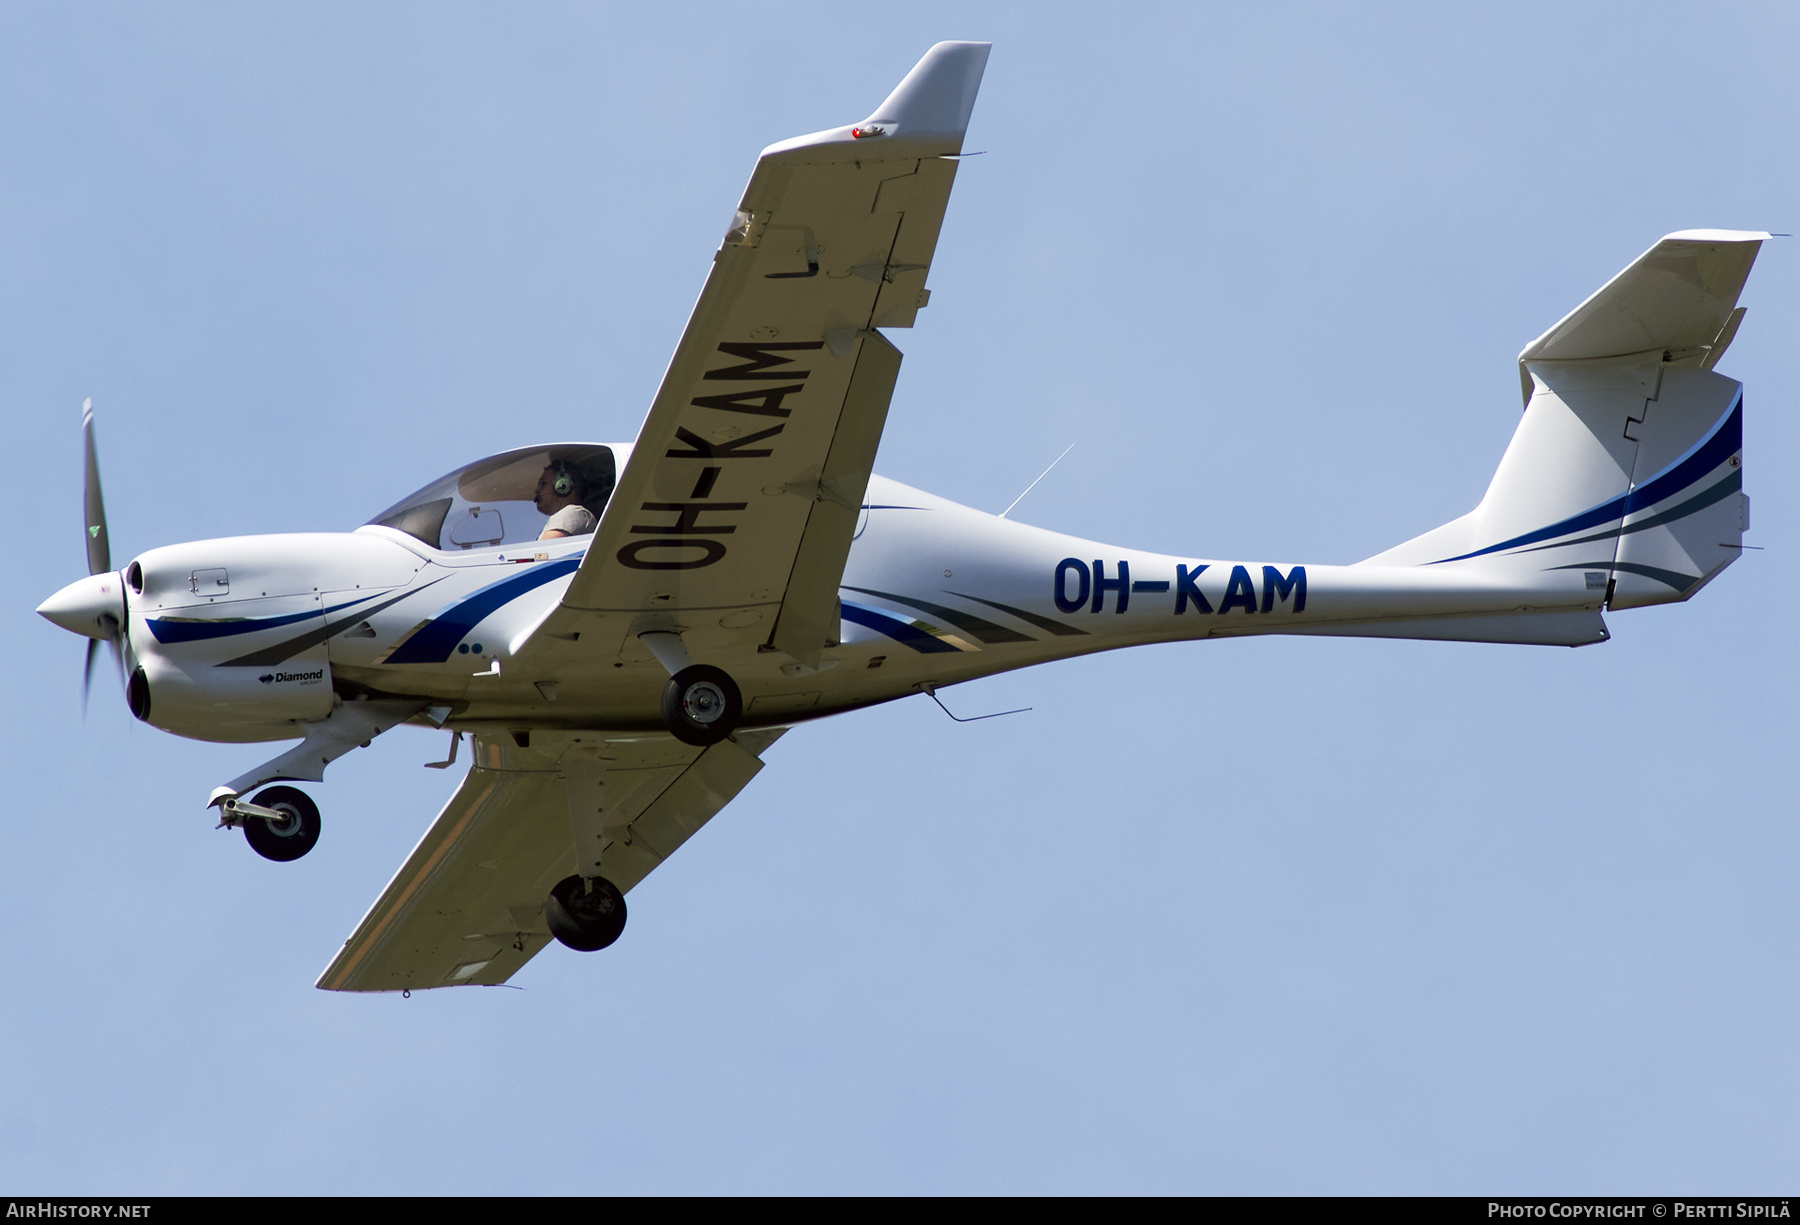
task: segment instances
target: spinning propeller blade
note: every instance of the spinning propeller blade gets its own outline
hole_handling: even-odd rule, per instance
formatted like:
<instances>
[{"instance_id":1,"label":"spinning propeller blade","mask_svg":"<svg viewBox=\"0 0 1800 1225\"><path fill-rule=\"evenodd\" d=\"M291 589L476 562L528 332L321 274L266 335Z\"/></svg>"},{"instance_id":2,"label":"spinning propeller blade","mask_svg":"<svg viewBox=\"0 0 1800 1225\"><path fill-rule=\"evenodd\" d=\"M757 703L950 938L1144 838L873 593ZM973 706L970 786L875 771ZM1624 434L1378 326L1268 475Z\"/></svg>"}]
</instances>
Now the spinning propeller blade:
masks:
<instances>
[{"instance_id":1,"label":"spinning propeller blade","mask_svg":"<svg viewBox=\"0 0 1800 1225\"><path fill-rule=\"evenodd\" d=\"M107 529L98 464L94 429L92 401L89 397L83 404L84 461L84 518L89 575L110 571L110 543Z\"/></svg>"},{"instance_id":2,"label":"spinning propeller blade","mask_svg":"<svg viewBox=\"0 0 1800 1225\"><path fill-rule=\"evenodd\" d=\"M89 638L87 646L82 689L82 711L84 719L87 712L89 695L94 664L100 645L99 640Z\"/></svg>"},{"instance_id":3,"label":"spinning propeller blade","mask_svg":"<svg viewBox=\"0 0 1800 1225\"><path fill-rule=\"evenodd\" d=\"M84 474L83 506L86 550L90 577L111 571L110 548L97 455L92 402L90 397L83 402ZM105 613L100 619L101 628L107 632L106 641L112 652L123 682L124 662L121 647L122 628L117 618ZM82 687L82 711L85 719L95 663L101 639L90 637L87 645Z\"/></svg>"}]
</instances>

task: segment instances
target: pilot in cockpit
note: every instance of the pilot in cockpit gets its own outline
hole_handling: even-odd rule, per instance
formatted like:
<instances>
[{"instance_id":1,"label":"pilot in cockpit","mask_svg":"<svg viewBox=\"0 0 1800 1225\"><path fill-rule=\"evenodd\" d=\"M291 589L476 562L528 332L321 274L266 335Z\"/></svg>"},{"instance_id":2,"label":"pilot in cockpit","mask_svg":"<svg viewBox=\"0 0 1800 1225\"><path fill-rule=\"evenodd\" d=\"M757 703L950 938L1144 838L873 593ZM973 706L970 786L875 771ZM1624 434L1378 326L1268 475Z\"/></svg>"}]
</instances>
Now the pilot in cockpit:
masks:
<instances>
[{"instance_id":1,"label":"pilot in cockpit","mask_svg":"<svg viewBox=\"0 0 1800 1225\"><path fill-rule=\"evenodd\" d=\"M592 534L595 530L598 518L582 504L586 491L581 475L565 461L556 461L545 467L537 484L534 499L536 508L549 517L538 539L547 539Z\"/></svg>"}]
</instances>

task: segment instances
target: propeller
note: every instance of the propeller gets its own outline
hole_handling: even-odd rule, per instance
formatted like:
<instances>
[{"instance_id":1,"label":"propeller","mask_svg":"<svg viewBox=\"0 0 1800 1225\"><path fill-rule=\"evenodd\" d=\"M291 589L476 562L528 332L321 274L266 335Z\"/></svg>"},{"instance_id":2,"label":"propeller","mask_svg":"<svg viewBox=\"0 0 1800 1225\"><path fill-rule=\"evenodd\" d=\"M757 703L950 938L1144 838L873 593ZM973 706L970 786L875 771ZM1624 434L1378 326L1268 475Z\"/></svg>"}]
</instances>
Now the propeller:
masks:
<instances>
[{"instance_id":1,"label":"propeller","mask_svg":"<svg viewBox=\"0 0 1800 1225\"><path fill-rule=\"evenodd\" d=\"M110 547L97 454L92 401L89 397L83 401L82 420L84 451L84 479L83 504L88 570L90 576L111 572ZM82 691L82 710L85 718L95 661L100 647L100 639L89 637L84 667ZM120 621L110 614L104 614L99 618L122 677L124 665L119 640Z\"/></svg>"},{"instance_id":2,"label":"propeller","mask_svg":"<svg viewBox=\"0 0 1800 1225\"><path fill-rule=\"evenodd\" d=\"M84 516L89 574L94 575L110 571L110 548L98 465L94 426L92 400L88 397L83 404L84 468Z\"/></svg>"},{"instance_id":3,"label":"propeller","mask_svg":"<svg viewBox=\"0 0 1800 1225\"><path fill-rule=\"evenodd\" d=\"M111 570L110 548L99 473L91 399L83 402L84 466L84 526L89 574L59 591L37 607L38 613L60 627L89 639L83 675L82 704L84 716L100 641L110 644L123 682L128 631L124 623L126 608L123 576Z\"/></svg>"}]
</instances>

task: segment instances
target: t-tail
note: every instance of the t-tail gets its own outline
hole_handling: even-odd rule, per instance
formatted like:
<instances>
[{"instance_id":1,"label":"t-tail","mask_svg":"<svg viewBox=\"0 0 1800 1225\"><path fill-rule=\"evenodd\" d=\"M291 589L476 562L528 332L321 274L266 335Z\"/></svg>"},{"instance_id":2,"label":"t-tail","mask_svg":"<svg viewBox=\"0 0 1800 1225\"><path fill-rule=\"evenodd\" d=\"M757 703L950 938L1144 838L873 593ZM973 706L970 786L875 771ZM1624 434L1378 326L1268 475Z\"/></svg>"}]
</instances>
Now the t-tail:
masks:
<instances>
[{"instance_id":1,"label":"t-tail","mask_svg":"<svg viewBox=\"0 0 1800 1225\"><path fill-rule=\"evenodd\" d=\"M1607 636L1598 612L1687 600L1739 556L1749 503L1742 489L1742 386L1714 370L1745 316L1737 301L1766 233L1692 229L1667 236L1522 351L1518 362L1526 410L1483 500L1471 513L1359 564L1372 567L1417 567L1464 574L1541 599L1536 607L1521 605L1515 641L1598 641Z\"/></svg>"}]
</instances>

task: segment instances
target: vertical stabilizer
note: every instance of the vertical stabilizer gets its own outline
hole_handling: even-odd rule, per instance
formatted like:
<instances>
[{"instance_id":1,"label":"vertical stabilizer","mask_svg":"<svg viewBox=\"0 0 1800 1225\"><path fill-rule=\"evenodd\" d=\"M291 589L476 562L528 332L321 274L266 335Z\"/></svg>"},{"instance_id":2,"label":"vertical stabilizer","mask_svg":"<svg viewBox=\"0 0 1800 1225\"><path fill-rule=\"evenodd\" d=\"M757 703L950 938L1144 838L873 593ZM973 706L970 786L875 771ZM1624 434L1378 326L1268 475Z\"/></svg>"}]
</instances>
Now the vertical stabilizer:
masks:
<instances>
[{"instance_id":1,"label":"vertical stabilizer","mask_svg":"<svg viewBox=\"0 0 1800 1225\"><path fill-rule=\"evenodd\" d=\"M1471 514L1368 560L1367 564L1473 566L1522 590L1541 591L1548 602L1594 603L1617 609L1686 599L1738 556L1748 511L1742 488L1742 388L1736 381L1711 372L1744 316L1736 302L1765 233L1699 230L1669 235L1528 347L1519 356L1527 409L1481 504Z\"/></svg>"}]
</instances>

